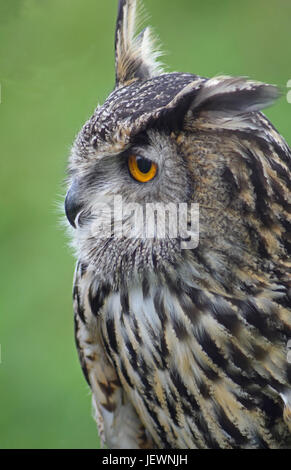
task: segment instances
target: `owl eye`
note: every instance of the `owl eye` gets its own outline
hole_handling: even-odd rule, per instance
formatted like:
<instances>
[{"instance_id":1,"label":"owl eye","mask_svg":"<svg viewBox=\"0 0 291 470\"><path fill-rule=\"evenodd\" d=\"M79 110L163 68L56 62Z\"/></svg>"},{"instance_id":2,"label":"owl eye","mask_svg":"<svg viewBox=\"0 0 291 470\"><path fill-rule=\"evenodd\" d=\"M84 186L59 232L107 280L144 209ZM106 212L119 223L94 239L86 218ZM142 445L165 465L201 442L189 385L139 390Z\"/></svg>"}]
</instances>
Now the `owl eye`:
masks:
<instances>
[{"instance_id":1,"label":"owl eye","mask_svg":"<svg viewBox=\"0 0 291 470\"><path fill-rule=\"evenodd\" d=\"M132 154L128 160L128 165L130 173L133 177L133 178L139 182L145 183L153 179L157 172L157 165L150 160L143 157Z\"/></svg>"}]
</instances>

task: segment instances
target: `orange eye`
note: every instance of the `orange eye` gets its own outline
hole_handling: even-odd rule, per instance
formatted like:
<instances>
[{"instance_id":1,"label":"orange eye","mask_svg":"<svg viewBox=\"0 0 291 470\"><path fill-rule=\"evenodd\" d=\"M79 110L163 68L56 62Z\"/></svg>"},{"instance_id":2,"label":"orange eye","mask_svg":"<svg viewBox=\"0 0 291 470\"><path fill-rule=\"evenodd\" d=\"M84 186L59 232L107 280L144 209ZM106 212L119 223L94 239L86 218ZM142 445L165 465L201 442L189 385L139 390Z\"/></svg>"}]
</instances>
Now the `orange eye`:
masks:
<instances>
[{"instance_id":1,"label":"orange eye","mask_svg":"<svg viewBox=\"0 0 291 470\"><path fill-rule=\"evenodd\" d=\"M133 177L133 178L139 182L145 183L153 179L157 172L157 165L150 160L143 157L134 155L132 154L128 160L128 165L130 173Z\"/></svg>"}]
</instances>

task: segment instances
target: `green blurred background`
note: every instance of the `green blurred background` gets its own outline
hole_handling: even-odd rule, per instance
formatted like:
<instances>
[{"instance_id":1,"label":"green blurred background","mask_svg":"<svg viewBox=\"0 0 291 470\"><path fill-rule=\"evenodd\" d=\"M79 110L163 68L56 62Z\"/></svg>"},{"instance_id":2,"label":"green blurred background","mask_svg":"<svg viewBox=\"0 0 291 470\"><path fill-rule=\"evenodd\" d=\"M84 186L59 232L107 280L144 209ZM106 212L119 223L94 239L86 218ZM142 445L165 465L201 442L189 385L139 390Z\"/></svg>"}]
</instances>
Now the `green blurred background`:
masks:
<instances>
[{"instance_id":1,"label":"green blurred background","mask_svg":"<svg viewBox=\"0 0 291 470\"><path fill-rule=\"evenodd\" d=\"M113 37L117 0L0 0L0 72L1 94L0 116L1 182L1 259L0 334L1 353L0 376L0 448L97 448L99 444L91 412L90 393L82 376L74 346L71 293L74 260L67 243L58 208L64 193L63 181L68 153L74 137L85 120L89 117L97 103L102 103L112 88L114 79ZM210 76L217 74L245 75L285 87L291 76L290 54L291 50L290 32L291 0L178 0L145 0L145 7L166 51L171 51L163 58L168 69ZM267 114L287 140L291 142L291 107L285 95Z\"/></svg>"}]
</instances>

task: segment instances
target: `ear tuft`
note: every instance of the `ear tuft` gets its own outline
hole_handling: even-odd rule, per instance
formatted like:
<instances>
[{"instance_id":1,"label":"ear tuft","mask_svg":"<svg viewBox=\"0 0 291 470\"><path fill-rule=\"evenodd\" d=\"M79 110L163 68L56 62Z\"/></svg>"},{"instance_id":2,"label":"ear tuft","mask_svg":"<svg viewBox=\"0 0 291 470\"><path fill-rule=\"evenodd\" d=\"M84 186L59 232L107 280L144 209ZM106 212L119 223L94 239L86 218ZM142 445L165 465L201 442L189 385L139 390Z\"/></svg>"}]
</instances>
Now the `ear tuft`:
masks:
<instances>
[{"instance_id":1,"label":"ear tuft","mask_svg":"<svg viewBox=\"0 0 291 470\"><path fill-rule=\"evenodd\" d=\"M257 112L272 105L279 96L279 91L276 86L250 80L243 77L236 77L220 76L207 80L203 85L193 101L191 108L195 112L200 110L215 111L233 115L251 112Z\"/></svg>"},{"instance_id":2,"label":"ear tuft","mask_svg":"<svg viewBox=\"0 0 291 470\"><path fill-rule=\"evenodd\" d=\"M116 87L120 87L125 85L136 79L147 79L161 74L162 72L158 58L161 54L155 51L155 41L149 27L145 29L136 37L137 21L137 0L119 0L118 14L116 26L115 41L115 51L116 57L115 61L116 75Z\"/></svg>"},{"instance_id":3,"label":"ear tuft","mask_svg":"<svg viewBox=\"0 0 291 470\"><path fill-rule=\"evenodd\" d=\"M186 116L191 118L205 115L204 112L207 113L207 120L212 116L218 121L219 118L224 118L231 119L237 116L246 116L253 112L257 112L273 104L280 94L279 90L276 86L250 80L240 77L231 77L223 76L207 79L193 75L193 80L181 89L166 106L159 108L155 114L151 124L162 128L166 127L173 130L182 128L184 124Z\"/></svg>"}]
</instances>

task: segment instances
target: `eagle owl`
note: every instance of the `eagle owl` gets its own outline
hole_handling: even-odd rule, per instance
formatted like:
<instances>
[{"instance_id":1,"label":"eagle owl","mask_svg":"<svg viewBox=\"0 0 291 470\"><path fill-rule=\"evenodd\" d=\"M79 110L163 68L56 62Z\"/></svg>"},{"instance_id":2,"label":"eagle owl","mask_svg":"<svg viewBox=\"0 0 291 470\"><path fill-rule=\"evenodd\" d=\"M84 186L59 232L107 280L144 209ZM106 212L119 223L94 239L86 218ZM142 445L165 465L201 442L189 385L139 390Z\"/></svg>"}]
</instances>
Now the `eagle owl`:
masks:
<instances>
[{"instance_id":1,"label":"eagle owl","mask_svg":"<svg viewBox=\"0 0 291 470\"><path fill-rule=\"evenodd\" d=\"M290 148L261 111L274 102L278 95L277 87L239 77L219 76L209 79L188 73L163 73L149 28L136 35L136 0L120 0L115 34L116 70L115 89L82 128L73 145L68 168L68 190L65 202L66 215L70 223L77 260L73 291L76 343L83 372L92 392L95 415L101 440L110 448L291 448L291 365L288 361L288 342L291 337L290 218ZM163 237L155 229L150 238L141 230L128 236L130 214L128 208L134 204L142 208L138 222L147 204L177 207L182 204L199 206L199 242L194 246L183 247L181 234L169 236L170 217ZM122 200L123 207L115 207L116 199ZM186 227L190 225L190 215L186 213Z\"/></svg>"}]
</instances>

